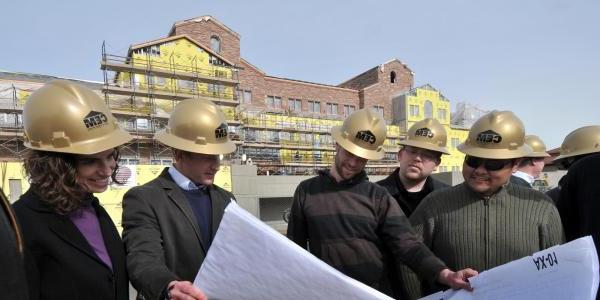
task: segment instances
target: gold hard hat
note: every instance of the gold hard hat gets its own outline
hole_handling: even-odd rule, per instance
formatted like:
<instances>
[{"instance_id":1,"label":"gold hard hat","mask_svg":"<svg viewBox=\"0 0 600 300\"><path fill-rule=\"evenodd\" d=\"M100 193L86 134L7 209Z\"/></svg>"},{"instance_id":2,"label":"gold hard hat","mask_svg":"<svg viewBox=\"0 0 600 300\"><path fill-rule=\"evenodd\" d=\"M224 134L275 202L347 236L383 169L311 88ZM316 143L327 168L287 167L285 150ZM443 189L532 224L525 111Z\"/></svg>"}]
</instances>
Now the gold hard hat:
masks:
<instances>
[{"instance_id":1,"label":"gold hard hat","mask_svg":"<svg viewBox=\"0 0 600 300\"><path fill-rule=\"evenodd\" d=\"M470 130L466 141L456 147L458 150L468 155L482 158L495 159L508 159L528 156L532 151L530 147L524 143L525 130L522 121L510 111L492 111L478 119L473 125Z\"/></svg>"},{"instance_id":2,"label":"gold hard hat","mask_svg":"<svg viewBox=\"0 0 600 300\"><path fill-rule=\"evenodd\" d=\"M129 141L133 138L118 125L116 118L111 114L103 99L87 87L65 80L55 80L46 84L31 95L26 101L23 111L24 133L24 144L27 148L44 151L80 154L95 154L116 147Z\"/></svg>"},{"instance_id":3,"label":"gold hard hat","mask_svg":"<svg viewBox=\"0 0 600 300\"><path fill-rule=\"evenodd\" d=\"M355 155L367 159L372 159L376 160L384 157L385 152L382 146L386 137L386 128L385 121L382 116L369 109L362 109L356 111L347 117L341 126L336 126L332 127L331 134L333 138L341 147Z\"/></svg>"},{"instance_id":4,"label":"gold hard hat","mask_svg":"<svg viewBox=\"0 0 600 300\"><path fill-rule=\"evenodd\" d=\"M187 99L177 104L170 116L167 127L154 135L155 139L164 144L173 148L195 153L210 154L226 154L235 151L236 145L228 139L228 127L225 116L221 109L211 101L198 99Z\"/></svg>"},{"instance_id":5,"label":"gold hard hat","mask_svg":"<svg viewBox=\"0 0 600 300\"><path fill-rule=\"evenodd\" d=\"M400 145L417 147L443 153L444 154L450 154L449 150L446 148L447 138L446 131L441 123L435 119L431 118L427 118L415 123L409 128L406 139L399 142Z\"/></svg>"},{"instance_id":6,"label":"gold hard hat","mask_svg":"<svg viewBox=\"0 0 600 300\"><path fill-rule=\"evenodd\" d=\"M537 136L535 135L526 135L524 139L524 143L528 145L528 146L532 148L533 152L526 156L529 157L549 157L551 156L547 153L546 152L546 147L542 140Z\"/></svg>"},{"instance_id":7,"label":"gold hard hat","mask_svg":"<svg viewBox=\"0 0 600 300\"><path fill-rule=\"evenodd\" d=\"M566 136L560 148L560 155L554 159L555 162L565 158L597 152L600 152L600 125L594 125L592 126L584 126L573 131Z\"/></svg>"}]
</instances>

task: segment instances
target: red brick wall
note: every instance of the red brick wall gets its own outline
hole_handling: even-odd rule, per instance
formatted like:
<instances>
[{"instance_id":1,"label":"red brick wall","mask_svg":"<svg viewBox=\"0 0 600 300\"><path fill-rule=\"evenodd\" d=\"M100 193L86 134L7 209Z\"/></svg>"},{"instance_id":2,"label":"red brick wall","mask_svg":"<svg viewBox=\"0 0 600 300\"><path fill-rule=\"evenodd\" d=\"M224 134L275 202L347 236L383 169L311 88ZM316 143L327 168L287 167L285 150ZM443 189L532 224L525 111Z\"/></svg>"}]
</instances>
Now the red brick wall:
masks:
<instances>
[{"instance_id":1,"label":"red brick wall","mask_svg":"<svg viewBox=\"0 0 600 300\"><path fill-rule=\"evenodd\" d=\"M221 49L220 55L235 64L239 63L240 53L240 40L237 36L216 23L210 19L209 20L193 21L186 22L175 26L173 34L174 35L186 34L199 43L209 48L210 48L210 39L214 34L220 39L221 43L220 45Z\"/></svg>"},{"instance_id":2,"label":"red brick wall","mask_svg":"<svg viewBox=\"0 0 600 300\"><path fill-rule=\"evenodd\" d=\"M410 90L413 85L413 75L410 69L397 60L393 60L381 66L375 67L341 84L340 88L323 85L306 83L290 80L284 80L268 76L240 58L240 38L211 19L207 20L185 22L175 26L173 34L186 34L198 42L208 47L210 46L210 36L217 35L221 40L221 55L235 64L243 68L239 73L239 90L248 90L252 92L252 106L259 109L266 107L265 100L266 96L274 96L281 97L282 103L282 108L287 108L288 98L301 99L303 113L308 111L308 100L320 101L321 112L325 115L326 103L338 103L338 115L343 115L343 104L355 105L356 109L363 108L368 108L378 105L384 107L384 119L392 121L392 98ZM390 82L390 75L393 70L396 74L395 84Z\"/></svg>"},{"instance_id":3,"label":"red brick wall","mask_svg":"<svg viewBox=\"0 0 600 300\"><path fill-rule=\"evenodd\" d=\"M250 90L252 93L252 107L258 109L266 108L265 100L266 96L272 96L281 97L283 109L287 108L289 98L298 99L302 100L302 112L308 112L308 100L319 101L321 110L324 115L326 111L326 103L338 103L338 114L343 116L343 105L346 104L354 105L358 110L359 106L358 91L354 90L323 85L306 83L290 80L276 78L267 76L259 70L242 60L240 60L240 67L244 68L239 72L239 90Z\"/></svg>"},{"instance_id":4,"label":"red brick wall","mask_svg":"<svg viewBox=\"0 0 600 300\"><path fill-rule=\"evenodd\" d=\"M341 87L349 88L358 90L363 89L378 82L378 67L375 67L339 85Z\"/></svg>"},{"instance_id":5,"label":"red brick wall","mask_svg":"<svg viewBox=\"0 0 600 300\"><path fill-rule=\"evenodd\" d=\"M239 72L239 90L247 90L251 91L252 95L252 106L261 108L265 107L264 100L266 96L267 84L265 81L264 75L261 71L256 69L252 66L244 61L245 60L240 60L239 66L242 68Z\"/></svg>"},{"instance_id":6,"label":"red brick wall","mask_svg":"<svg viewBox=\"0 0 600 300\"><path fill-rule=\"evenodd\" d=\"M383 65L383 68L379 67L377 70L379 80L377 84L367 87L364 91L364 99L361 108L368 108L377 105L384 107L384 116L385 120L391 122L392 120L392 98L393 98L410 90L413 85L413 74L408 68L397 60L394 60ZM396 74L395 83L391 83L390 76L393 70Z\"/></svg>"},{"instance_id":7,"label":"red brick wall","mask_svg":"<svg viewBox=\"0 0 600 300\"><path fill-rule=\"evenodd\" d=\"M288 98L302 99L302 111L308 112L308 100L316 101L320 101L320 109L322 114L326 114L326 103L334 103L338 104L338 115L343 115L343 104L353 105L358 109L358 91L315 84L303 83L275 78L270 77L266 77L267 87L266 91L267 95L277 96L282 97L283 107L287 107L287 102Z\"/></svg>"}]
</instances>

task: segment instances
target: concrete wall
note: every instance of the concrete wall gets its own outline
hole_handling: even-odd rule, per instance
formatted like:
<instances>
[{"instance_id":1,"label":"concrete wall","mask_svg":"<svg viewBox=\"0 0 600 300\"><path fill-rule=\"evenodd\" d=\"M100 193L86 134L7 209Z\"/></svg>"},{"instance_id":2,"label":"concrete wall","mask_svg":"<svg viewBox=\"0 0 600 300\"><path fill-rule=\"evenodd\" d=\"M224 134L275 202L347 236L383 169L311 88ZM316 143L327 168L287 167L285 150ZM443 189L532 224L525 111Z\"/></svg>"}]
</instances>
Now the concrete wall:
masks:
<instances>
[{"instance_id":1,"label":"concrete wall","mask_svg":"<svg viewBox=\"0 0 600 300\"><path fill-rule=\"evenodd\" d=\"M237 200L239 205L261 220L280 232L285 234L288 225L283 221L283 214L285 210L291 206L293 195L296 188L300 182L313 176L257 176L257 167L253 165L232 165L231 167L233 192ZM433 177L443 182L452 186L462 183L464 180L461 172L444 172L433 174ZM563 171L555 172L544 172L541 177L546 179L551 187L556 186L558 180L566 173ZM376 182L383 179L388 176L369 176L370 182Z\"/></svg>"}]
</instances>

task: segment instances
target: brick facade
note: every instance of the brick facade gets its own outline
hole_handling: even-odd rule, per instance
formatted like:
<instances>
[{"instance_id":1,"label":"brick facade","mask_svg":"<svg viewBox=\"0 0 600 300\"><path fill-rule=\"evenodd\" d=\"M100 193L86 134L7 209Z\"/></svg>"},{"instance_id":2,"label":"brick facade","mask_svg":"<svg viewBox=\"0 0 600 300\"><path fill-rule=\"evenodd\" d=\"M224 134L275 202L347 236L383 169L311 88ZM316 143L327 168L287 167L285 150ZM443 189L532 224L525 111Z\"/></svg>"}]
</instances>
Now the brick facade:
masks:
<instances>
[{"instance_id":1,"label":"brick facade","mask_svg":"<svg viewBox=\"0 0 600 300\"><path fill-rule=\"evenodd\" d=\"M211 37L215 36L219 38L221 51L218 53L226 59L237 64L240 58L240 36L213 18L205 16L193 19L177 22L174 24L168 36L180 35L184 34L189 36L197 42L210 48L211 43L210 42Z\"/></svg>"},{"instance_id":2,"label":"brick facade","mask_svg":"<svg viewBox=\"0 0 600 300\"><path fill-rule=\"evenodd\" d=\"M384 106L384 118L390 122L393 120L392 111L392 99L412 89L413 83L413 72L405 65L397 60L393 60L380 66L376 69L378 78L377 83L362 89L364 92L362 98L363 102L361 108L368 108L376 106ZM391 81L392 72L395 72L395 79L393 83Z\"/></svg>"},{"instance_id":3,"label":"brick facade","mask_svg":"<svg viewBox=\"0 0 600 300\"><path fill-rule=\"evenodd\" d=\"M236 33L210 16L204 16L175 23L169 35L187 34L201 44L210 46L210 36L217 35L221 40L221 55L241 68L239 72L239 89L252 92L252 105L242 105L243 107L261 109L266 108L265 100L267 96L280 97L282 102L282 110L286 110L289 98L302 100L302 109L304 113L308 112L308 100L319 101L322 114L325 114L327 103L338 103L338 115L343 115L343 105L353 105L356 109L380 106L384 107L384 118L391 123L392 117L392 98L408 91L413 87L413 73L406 65L396 59L368 70L336 86L300 81L269 76L253 65L240 57L240 36ZM390 77L393 71L395 75L395 79L393 84Z\"/></svg>"}]
</instances>

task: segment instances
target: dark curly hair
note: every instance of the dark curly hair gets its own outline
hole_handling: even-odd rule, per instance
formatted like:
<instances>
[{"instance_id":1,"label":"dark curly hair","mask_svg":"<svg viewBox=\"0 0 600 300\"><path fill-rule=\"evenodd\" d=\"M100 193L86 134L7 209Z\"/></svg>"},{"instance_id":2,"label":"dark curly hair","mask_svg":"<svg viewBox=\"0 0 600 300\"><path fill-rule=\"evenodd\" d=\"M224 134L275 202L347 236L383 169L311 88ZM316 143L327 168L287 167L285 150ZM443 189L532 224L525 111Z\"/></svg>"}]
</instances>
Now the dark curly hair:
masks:
<instances>
[{"instance_id":1,"label":"dark curly hair","mask_svg":"<svg viewBox=\"0 0 600 300\"><path fill-rule=\"evenodd\" d=\"M46 202L52 206L57 213L64 215L79 209L89 194L77 181L77 160L74 154L33 150L26 151L23 157L23 166L25 174L28 178L32 189ZM116 166L110 178L115 182L119 183L115 178L118 168L119 151L115 147L115 156Z\"/></svg>"}]
</instances>

